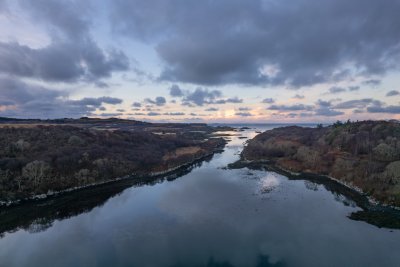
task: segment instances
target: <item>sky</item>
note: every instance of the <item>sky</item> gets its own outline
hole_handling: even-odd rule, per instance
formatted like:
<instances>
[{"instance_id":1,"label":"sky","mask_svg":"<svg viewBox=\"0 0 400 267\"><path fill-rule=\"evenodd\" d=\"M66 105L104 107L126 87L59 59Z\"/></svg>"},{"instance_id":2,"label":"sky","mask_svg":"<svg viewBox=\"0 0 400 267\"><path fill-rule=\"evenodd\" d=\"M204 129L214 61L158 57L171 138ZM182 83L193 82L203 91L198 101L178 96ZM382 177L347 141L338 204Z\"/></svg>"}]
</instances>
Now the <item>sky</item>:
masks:
<instances>
[{"instance_id":1,"label":"sky","mask_svg":"<svg viewBox=\"0 0 400 267\"><path fill-rule=\"evenodd\" d=\"M162 122L256 123L279 122L332 122L337 120L400 119L400 0L180 0L0 0L0 116L20 118L77 118L85 116L102 118L113 117Z\"/></svg>"}]
</instances>

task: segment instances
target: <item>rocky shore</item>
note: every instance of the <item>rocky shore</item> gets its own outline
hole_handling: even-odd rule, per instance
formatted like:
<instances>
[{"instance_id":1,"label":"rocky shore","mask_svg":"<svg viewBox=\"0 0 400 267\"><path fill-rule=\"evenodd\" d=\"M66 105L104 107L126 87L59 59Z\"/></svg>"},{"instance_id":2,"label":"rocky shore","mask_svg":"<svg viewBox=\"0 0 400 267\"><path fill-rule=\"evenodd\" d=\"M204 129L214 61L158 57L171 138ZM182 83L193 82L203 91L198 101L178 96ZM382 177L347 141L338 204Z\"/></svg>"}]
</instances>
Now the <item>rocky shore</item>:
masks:
<instances>
[{"instance_id":1,"label":"rocky shore","mask_svg":"<svg viewBox=\"0 0 400 267\"><path fill-rule=\"evenodd\" d=\"M331 126L326 127L308 128L293 126L274 129L260 134L248 142L241 154L241 165L247 165L259 162L273 166L292 173L299 173L324 175L358 191L383 204L400 207L400 124L395 121L364 121L342 123L338 122Z\"/></svg>"}]
</instances>

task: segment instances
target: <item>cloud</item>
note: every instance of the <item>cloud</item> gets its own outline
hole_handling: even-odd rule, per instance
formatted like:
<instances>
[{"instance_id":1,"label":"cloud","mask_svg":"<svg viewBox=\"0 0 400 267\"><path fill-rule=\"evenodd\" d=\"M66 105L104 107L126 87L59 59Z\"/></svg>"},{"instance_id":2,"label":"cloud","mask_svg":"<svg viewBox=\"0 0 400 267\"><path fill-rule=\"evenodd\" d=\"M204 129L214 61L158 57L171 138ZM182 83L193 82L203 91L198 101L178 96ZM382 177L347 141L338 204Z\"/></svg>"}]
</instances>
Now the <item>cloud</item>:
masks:
<instances>
[{"instance_id":1,"label":"cloud","mask_svg":"<svg viewBox=\"0 0 400 267\"><path fill-rule=\"evenodd\" d=\"M239 112L235 113L235 115L243 117L246 117L253 116L251 113L247 112Z\"/></svg>"},{"instance_id":2,"label":"cloud","mask_svg":"<svg viewBox=\"0 0 400 267\"><path fill-rule=\"evenodd\" d=\"M265 103L270 104L275 103L275 100L271 98L266 98L262 100L261 103Z\"/></svg>"},{"instance_id":3,"label":"cloud","mask_svg":"<svg viewBox=\"0 0 400 267\"><path fill-rule=\"evenodd\" d=\"M360 88L360 86L350 86L348 87L349 91L358 91Z\"/></svg>"},{"instance_id":4,"label":"cloud","mask_svg":"<svg viewBox=\"0 0 400 267\"><path fill-rule=\"evenodd\" d=\"M164 106L166 103L166 99L163 97L159 96L157 97L153 100L154 99L147 98L146 97L145 102L152 104L154 104L158 106Z\"/></svg>"},{"instance_id":5,"label":"cloud","mask_svg":"<svg viewBox=\"0 0 400 267\"><path fill-rule=\"evenodd\" d=\"M239 107L238 110L241 111L250 111L251 109L252 108L244 107Z\"/></svg>"},{"instance_id":6,"label":"cloud","mask_svg":"<svg viewBox=\"0 0 400 267\"><path fill-rule=\"evenodd\" d=\"M141 103L137 102L133 102L135 103L132 103L132 107L140 108L142 106Z\"/></svg>"},{"instance_id":7,"label":"cloud","mask_svg":"<svg viewBox=\"0 0 400 267\"><path fill-rule=\"evenodd\" d=\"M206 111L217 111L220 109L216 108L210 107L212 108L208 108L204 110Z\"/></svg>"},{"instance_id":8,"label":"cloud","mask_svg":"<svg viewBox=\"0 0 400 267\"><path fill-rule=\"evenodd\" d=\"M186 95L183 100L184 103L192 103L198 106L202 106L205 104L212 104L218 98L222 96L222 95L221 91L217 90L211 90L199 88L196 89L196 90Z\"/></svg>"},{"instance_id":9,"label":"cloud","mask_svg":"<svg viewBox=\"0 0 400 267\"><path fill-rule=\"evenodd\" d=\"M71 100L67 91L63 90L51 90L45 87L29 84L15 79L7 78L0 78L0 94L3 104L0 103L3 107L0 112L0 116L24 118L59 118L70 117L74 118L92 114L97 109L103 109L102 105L105 104L116 105L122 103L122 99L110 97L89 98L85 98L77 100ZM6 105L3 103L9 103Z\"/></svg>"},{"instance_id":10,"label":"cloud","mask_svg":"<svg viewBox=\"0 0 400 267\"><path fill-rule=\"evenodd\" d=\"M106 117L117 117L123 115L123 113L119 112L115 113L103 113L99 114L99 116Z\"/></svg>"},{"instance_id":11,"label":"cloud","mask_svg":"<svg viewBox=\"0 0 400 267\"><path fill-rule=\"evenodd\" d=\"M16 43L8 43L0 42L0 73L15 76L33 78L53 82L75 82L80 80L93 81L103 78L110 77L112 72L117 71L124 71L128 69L129 65L128 59L124 53L120 51L112 50L106 53L99 48L96 44L91 41L87 41L82 43L54 43L44 48L35 49Z\"/></svg>"},{"instance_id":12,"label":"cloud","mask_svg":"<svg viewBox=\"0 0 400 267\"><path fill-rule=\"evenodd\" d=\"M212 104L218 104L239 103L243 103L243 99L241 99L237 97L225 98L227 99L222 98L222 92L219 90L212 90L200 88L197 88L193 91L188 91L184 92L184 96L182 99L182 105L192 107L196 106L200 106Z\"/></svg>"},{"instance_id":13,"label":"cloud","mask_svg":"<svg viewBox=\"0 0 400 267\"><path fill-rule=\"evenodd\" d=\"M341 93L347 91L346 89L342 87L338 87L334 86L334 87L329 88L329 94L336 94Z\"/></svg>"},{"instance_id":14,"label":"cloud","mask_svg":"<svg viewBox=\"0 0 400 267\"><path fill-rule=\"evenodd\" d=\"M363 81L363 84L366 85L373 86L373 87L377 86L381 84L381 80L375 79L371 79Z\"/></svg>"},{"instance_id":15,"label":"cloud","mask_svg":"<svg viewBox=\"0 0 400 267\"><path fill-rule=\"evenodd\" d=\"M162 113L154 112L149 112L148 111L147 116L160 116L161 114Z\"/></svg>"},{"instance_id":16,"label":"cloud","mask_svg":"<svg viewBox=\"0 0 400 267\"><path fill-rule=\"evenodd\" d=\"M184 96L184 93L181 88L177 85L172 85L169 90L170 90L170 96L173 97L180 97Z\"/></svg>"},{"instance_id":17,"label":"cloud","mask_svg":"<svg viewBox=\"0 0 400 267\"><path fill-rule=\"evenodd\" d=\"M234 98L222 99L217 100L213 103L218 104L236 103L243 103L243 99L239 99L238 97L232 97Z\"/></svg>"},{"instance_id":18,"label":"cloud","mask_svg":"<svg viewBox=\"0 0 400 267\"><path fill-rule=\"evenodd\" d=\"M92 38L89 30L90 24L87 13L88 7L80 1L47 1L39 0L37 1L19 1L20 7L28 12L36 24L41 24L46 27L51 35L51 43L44 47L38 48L34 48L14 42L0 42L0 73L6 74L11 76L32 78L52 82L75 82L80 81L93 82L97 85L104 86L105 82L100 82L99 79L111 77L113 72L124 71L129 70L129 58L121 51L111 47L108 51L102 50Z\"/></svg>"},{"instance_id":19,"label":"cloud","mask_svg":"<svg viewBox=\"0 0 400 267\"><path fill-rule=\"evenodd\" d=\"M313 110L313 107L309 105L299 104L295 104L293 105L272 105L268 108L266 109L270 110L274 110L283 112L290 111L309 111Z\"/></svg>"},{"instance_id":20,"label":"cloud","mask_svg":"<svg viewBox=\"0 0 400 267\"><path fill-rule=\"evenodd\" d=\"M293 96L294 99L304 99L305 98L304 95L295 94L297 95Z\"/></svg>"},{"instance_id":21,"label":"cloud","mask_svg":"<svg viewBox=\"0 0 400 267\"><path fill-rule=\"evenodd\" d=\"M103 103L108 104L114 105L121 104L123 100L118 98L103 96L105 97L93 98L84 98L80 100L76 100L75 102L87 106L93 106L98 107L102 105Z\"/></svg>"},{"instance_id":22,"label":"cloud","mask_svg":"<svg viewBox=\"0 0 400 267\"><path fill-rule=\"evenodd\" d=\"M330 107L332 105L331 102L332 101L328 101L320 100L320 98L317 102L317 106L318 105L322 107Z\"/></svg>"},{"instance_id":23,"label":"cloud","mask_svg":"<svg viewBox=\"0 0 400 267\"><path fill-rule=\"evenodd\" d=\"M337 111L330 108L323 107L321 108L316 109L314 115L321 116L325 116L330 117L342 115L345 113L341 111Z\"/></svg>"},{"instance_id":24,"label":"cloud","mask_svg":"<svg viewBox=\"0 0 400 267\"><path fill-rule=\"evenodd\" d=\"M165 112L167 113L163 113L163 115L172 116L182 116L186 114L182 112Z\"/></svg>"},{"instance_id":25,"label":"cloud","mask_svg":"<svg viewBox=\"0 0 400 267\"><path fill-rule=\"evenodd\" d=\"M112 6L112 19L114 31L151 43L165 64L162 72L159 78L163 80L186 82L205 85L228 84L261 84L280 85L284 84L295 87L342 80L356 76L380 75L399 67L399 37L395 25L400 24L400 2L396 0L389 0L382 2L371 0L324 0L322 4L320 0L299 0L294 3L288 0L274 1L257 0L253 1L224 0L218 1L186 1L166 0L130 1L116 0ZM274 69L264 73L263 69Z\"/></svg>"},{"instance_id":26,"label":"cloud","mask_svg":"<svg viewBox=\"0 0 400 267\"><path fill-rule=\"evenodd\" d=\"M270 110L278 111L277 115L284 113L287 117L291 118L298 117L323 116L328 117L332 117L342 115L344 114L344 112L335 110L332 106L331 102L329 101L318 100L315 106L301 104L287 105L272 105L267 109ZM300 113L296 113L297 110Z\"/></svg>"},{"instance_id":27,"label":"cloud","mask_svg":"<svg viewBox=\"0 0 400 267\"><path fill-rule=\"evenodd\" d=\"M380 106L374 106L372 107L368 107L367 110L370 113L381 113L396 114L400 114L400 106L388 106L384 107Z\"/></svg>"},{"instance_id":28,"label":"cloud","mask_svg":"<svg viewBox=\"0 0 400 267\"><path fill-rule=\"evenodd\" d=\"M335 109L359 109L364 108L370 105L379 106L383 105L383 103L381 101L372 99L373 98L364 98L366 99L351 100L339 103L334 106Z\"/></svg>"},{"instance_id":29,"label":"cloud","mask_svg":"<svg viewBox=\"0 0 400 267\"><path fill-rule=\"evenodd\" d=\"M393 91L389 91L386 95L388 97L390 97L400 95L400 92L396 90L391 90Z\"/></svg>"}]
</instances>

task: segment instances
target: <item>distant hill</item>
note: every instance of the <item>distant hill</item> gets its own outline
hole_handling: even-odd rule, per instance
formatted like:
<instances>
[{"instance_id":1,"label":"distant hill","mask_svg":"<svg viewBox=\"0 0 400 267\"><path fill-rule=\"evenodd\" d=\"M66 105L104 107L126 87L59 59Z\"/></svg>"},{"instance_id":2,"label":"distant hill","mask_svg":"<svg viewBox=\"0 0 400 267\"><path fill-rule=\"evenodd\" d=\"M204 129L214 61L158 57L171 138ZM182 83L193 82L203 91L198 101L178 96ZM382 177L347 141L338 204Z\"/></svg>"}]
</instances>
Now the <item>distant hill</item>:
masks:
<instances>
[{"instance_id":1,"label":"distant hill","mask_svg":"<svg viewBox=\"0 0 400 267\"><path fill-rule=\"evenodd\" d=\"M140 121L115 118L108 118L104 119L98 118L82 117L78 119L69 118L51 119L41 120L43 119L23 119L3 117L0 117L0 123L28 123L51 124L75 124L108 123L119 123L142 124L148 124L150 123Z\"/></svg>"}]
</instances>

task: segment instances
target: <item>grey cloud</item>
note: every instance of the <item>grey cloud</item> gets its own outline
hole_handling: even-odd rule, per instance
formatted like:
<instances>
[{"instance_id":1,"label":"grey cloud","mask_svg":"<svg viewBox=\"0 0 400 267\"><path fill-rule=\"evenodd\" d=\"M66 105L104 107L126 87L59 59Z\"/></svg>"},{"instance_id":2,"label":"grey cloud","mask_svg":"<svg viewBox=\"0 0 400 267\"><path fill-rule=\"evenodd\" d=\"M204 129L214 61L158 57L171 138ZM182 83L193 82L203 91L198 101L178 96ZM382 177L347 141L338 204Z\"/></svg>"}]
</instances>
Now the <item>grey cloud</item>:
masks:
<instances>
[{"instance_id":1,"label":"grey cloud","mask_svg":"<svg viewBox=\"0 0 400 267\"><path fill-rule=\"evenodd\" d=\"M110 77L112 72L127 70L129 65L127 57L121 51L111 51L107 54L91 41L82 43L54 43L44 48L35 49L15 43L8 43L0 42L0 72L6 74L23 77L35 78L48 81L74 82L83 79L89 81Z\"/></svg>"},{"instance_id":2,"label":"grey cloud","mask_svg":"<svg viewBox=\"0 0 400 267\"><path fill-rule=\"evenodd\" d=\"M192 113L188 114L191 116L204 116L202 114Z\"/></svg>"},{"instance_id":3,"label":"grey cloud","mask_svg":"<svg viewBox=\"0 0 400 267\"><path fill-rule=\"evenodd\" d=\"M15 105L15 102L6 100L1 100L0 102L0 106L10 106Z\"/></svg>"},{"instance_id":4,"label":"grey cloud","mask_svg":"<svg viewBox=\"0 0 400 267\"><path fill-rule=\"evenodd\" d=\"M163 115L172 116L182 116L186 114L182 112L166 112L168 113L163 113Z\"/></svg>"},{"instance_id":5,"label":"grey cloud","mask_svg":"<svg viewBox=\"0 0 400 267\"><path fill-rule=\"evenodd\" d=\"M8 8L8 4L6 0L0 0L0 14L4 13L8 13L9 9Z\"/></svg>"},{"instance_id":6,"label":"grey cloud","mask_svg":"<svg viewBox=\"0 0 400 267\"><path fill-rule=\"evenodd\" d=\"M122 103L122 99L111 97L100 97L98 98L84 98L80 100L75 100L75 103L80 104L86 106L91 106L98 107L102 105L104 103L114 105ZM72 99L71 101L73 101Z\"/></svg>"},{"instance_id":7,"label":"grey cloud","mask_svg":"<svg viewBox=\"0 0 400 267\"><path fill-rule=\"evenodd\" d=\"M222 96L222 95L221 91L217 90L211 90L199 88L196 89L196 90L190 93L184 97L183 102L186 103L192 103L198 106L202 106L205 104L209 104L214 103L215 99L216 99Z\"/></svg>"},{"instance_id":8,"label":"grey cloud","mask_svg":"<svg viewBox=\"0 0 400 267\"><path fill-rule=\"evenodd\" d=\"M46 81L63 82L75 82L80 81L93 82L100 87L107 86L104 82L99 81L99 79L110 77L113 72L129 70L129 60L123 52L115 49L111 49L107 52L100 48L96 42L91 39L91 35L89 30L90 22L84 18L90 18L87 13L90 9L86 4L81 1L24 1L19 1L22 8L31 14L31 18L36 23L38 22L47 27L51 35L51 42L48 46L40 48L33 48L14 42L6 43L0 41L0 73L13 76L33 78Z\"/></svg>"},{"instance_id":9,"label":"grey cloud","mask_svg":"<svg viewBox=\"0 0 400 267\"><path fill-rule=\"evenodd\" d=\"M292 105L273 105L266 109L271 110L284 111L282 112L289 111L309 111L313 110L313 107L308 105L300 104L296 104Z\"/></svg>"},{"instance_id":10,"label":"grey cloud","mask_svg":"<svg viewBox=\"0 0 400 267\"><path fill-rule=\"evenodd\" d=\"M235 113L235 115L243 117L246 117L253 116L251 113L247 112L239 112Z\"/></svg>"},{"instance_id":11,"label":"grey cloud","mask_svg":"<svg viewBox=\"0 0 400 267\"><path fill-rule=\"evenodd\" d=\"M32 19L41 23L57 34L62 36L57 36L57 38L76 39L81 39L86 38L89 31L90 23L90 12L93 8L88 1L82 1L74 0L70 1L46 0L36 0L34 1L24 0L17 1L21 6L23 8L30 12Z\"/></svg>"},{"instance_id":12,"label":"grey cloud","mask_svg":"<svg viewBox=\"0 0 400 267\"><path fill-rule=\"evenodd\" d=\"M240 111L250 111L251 109L252 108L245 107L241 107L237 109Z\"/></svg>"},{"instance_id":13,"label":"grey cloud","mask_svg":"<svg viewBox=\"0 0 400 267\"><path fill-rule=\"evenodd\" d=\"M371 86L377 86L381 84L381 80L375 79L371 79L363 81L363 84Z\"/></svg>"},{"instance_id":14,"label":"grey cloud","mask_svg":"<svg viewBox=\"0 0 400 267\"><path fill-rule=\"evenodd\" d=\"M14 107L0 111L0 116L16 117L21 118L59 118L70 117L75 118L91 114L104 103L115 105L121 103L121 99L111 97L85 98L77 100L70 100L68 97L68 93L64 90L53 90L40 86L32 85L21 81L8 78L0 78L0 98L5 100L1 101L4 102L14 103Z\"/></svg>"},{"instance_id":15,"label":"grey cloud","mask_svg":"<svg viewBox=\"0 0 400 267\"><path fill-rule=\"evenodd\" d=\"M331 103L328 101L319 100L315 106L299 104L291 105L273 105L268 108L268 110L274 110L280 112L277 114L283 113L287 113L286 115L292 118L294 117L317 116L321 116L332 117L342 115L345 113L341 111L338 111L331 107ZM295 111L302 111L299 113L295 113Z\"/></svg>"},{"instance_id":16,"label":"grey cloud","mask_svg":"<svg viewBox=\"0 0 400 267\"><path fill-rule=\"evenodd\" d=\"M214 107L205 109L205 111L217 111L220 109L216 108L212 108Z\"/></svg>"},{"instance_id":17,"label":"grey cloud","mask_svg":"<svg viewBox=\"0 0 400 267\"><path fill-rule=\"evenodd\" d=\"M265 103L270 104L275 103L275 100L271 98L267 98L263 99L261 103Z\"/></svg>"},{"instance_id":18,"label":"grey cloud","mask_svg":"<svg viewBox=\"0 0 400 267\"><path fill-rule=\"evenodd\" d=\"M152 104L154 104L158 106L164 106L166 103L166 99L164 97L158 96L160 97L156 97L153 101L153 99L147 98L146 97L145 102Z\"/></svg>"},{"instance_id":19,"label":"grey cloud","mask_svg":"<svg viewBox=\"0 0 400 267\"><path fill-rule=\"evenodd\" d=\"M330 117L342 115L345 113L343 112L334 110L330 108L326 108L326 107L324 108L320 108L316 109L314 115L321 116L326 116Z\"/></svg>"},{"instance_id":20,"label":"grey cloud","mask_svg":"<svg viewBox=\"0 0 400 267\"><path fill-rule=\"evenodd\" d=\"M238 97L232 97L234 98L222 99L217 100L213 103L218 104L236 103L243 103L243 99L239 99Z\"/></svg>"},{"instance_id":21,"label":"grey cloud","mask_svg":"<svg viewBox=\"0 0 400 267\"><path fill-rule=\"evenodd\" d=\"M298 117L311 117L315 115L312 113L306 113L305 112L297 114L300 116Z\"/></svg>"},{"instance_id":22,"label":"grey cloud","mask_svg":"<svg viewBox=\"0 0 400 267\"><path fill-rule=\"evenodd\" d=\"M11 101L17 104L22 104L39 99L44 101L48 101L67 96L67 93L63 91L50 90L46 88L39 86L35 86L29 85L21 81L16 80L9 78L0 78L0 86L1 90L0 92L0 96L3 101Z\"/></svg>"},{"instance_id":23,"label":"grey cloud","mask_svg":"<svg viewBox=\"0 0 400 267\"><path fill-rule=\"evenodd\" d=\"M330 101L326 101L322 100L319 99L317 103L317 105L321 106L322 107L329 107L331 106L331 102Z\"/></svg>"},{"instance_id":24,"label":"grey cloud","mask_svg":"<svg viewBox=\"0 0 400 267\"><path fill-rule=\"evenodd\" d=\"M351 100L339 103L334 106L335 109L357 109L364 108L370 105L379 106L383 105L383 103L381 101L372 99L373 98L364 98L366 99Z\"/></svg>"},{"instance_id":25,"label":"grey cloud","mask_svg":"<svg viewBox=\"0 0 400 267\"><path fill-rule=\"evenodd\" d=\"M400 106L388 106L384 107L380 106L374 106L372 107L368 107L367 110L370 113L381 113L396 114L400 114Z\"/></svg>"},{"instance_id":26,"label":"grey cloud","mask_svg":"<svg viewBox=\"0 0 400 267\"><path fill-rule=\"evenodd\" d=\"M389 91L386 95L388 97L390 97L400 95L400 92L396 90L391 90L393 91Z\"/></svg>"},{"instance_id":27,"label":"grey cloud","mask_svg":"<svg viewBox=\"0 0 400 267\"><path fill-rule=\"evenodd\" d=\"M380 75L399 66L400 49L397 28L392 25L400 25L400 2L396 0L379 1L371 0L323 0L299 0L294 3L288 0L274 1L257 0L253 1L225 0L218 1L136 0L130 1L116 0L112 6L112 15L113 27L115 31L143 40L154 45L159 56L166 63L160 78L164 80L189 82L199 84L284 84L296 87L326 82L333 82L356 76L368 77L372 74ZM272 66L273 72L260 71L266 66Z\"/></svg>"},{"instance_id":28,"label":"grey cloud","mask_svg":"<svg viewBox=\"0 0 400 267\"><path fill-rule=\"evenodd\" d=\"M147 116L157 116L161 115L161 113L155 112L149 112L148 111Z\"/></svg>"},{"instance_id":29,"label":"grey cloud","mask_svg":"<svg viewBox=\"0 0 400 267\"><path fill-rule=\"evenodd\" d=\"M140 108L142 106L141 103L137 102L134 102L132 105L132 107Z\"/></svg>"},{"instance_id":30,"label":"grey cloud","mask_svg":"<svg viewBox=\"0 0 400 267\"><path fill-rule=\"evenodd\" d=\"M172 85L169 90L170 90L170 96L175 97L180 97L184 96L184 93L182 89L177 85Z\"/></svg>"},{"instance_id":31,"label":"grey cloud","mask_svg":"<svg viewBox=\"0 0 400 267\"><path fill-rule=\"evenodd\" d=\"M298 99L304 99L305 98L304 95L295 94L297 95L293 96L293 98Z\"/></svg>"},{"instance_id":32,"label":"grey cloud","mask_svg":"<svg viewBox=\"0 0 400 267\"><path fill-rule=\"evenodd\" d=\"M103 113L99 114L99 116L106 117L115 117L123 115L123 113L118 112L116 113Z\"/></svg>"},{"instance_id":33,"label":"grey cloud","mask_svg":"<svg viewBox=\"0 0 400 267\"><path fill-rule=\"evenodd\" d=\"M329 93L332 94L336 94L341 93L347 91L346 89L342 87L338 87L334 86L334 87L329 88Z\"/></svg>"},{"instance_id":34,"label":"grey cloud","mask_svg":"<svg viewBox=\"0 0 400 267\"><path fill-rule=\"evenodd\" d=\"M360 86L350 86L348 87L349 91L358 91L360 88Z\"/></svg>"}]
</instances>

